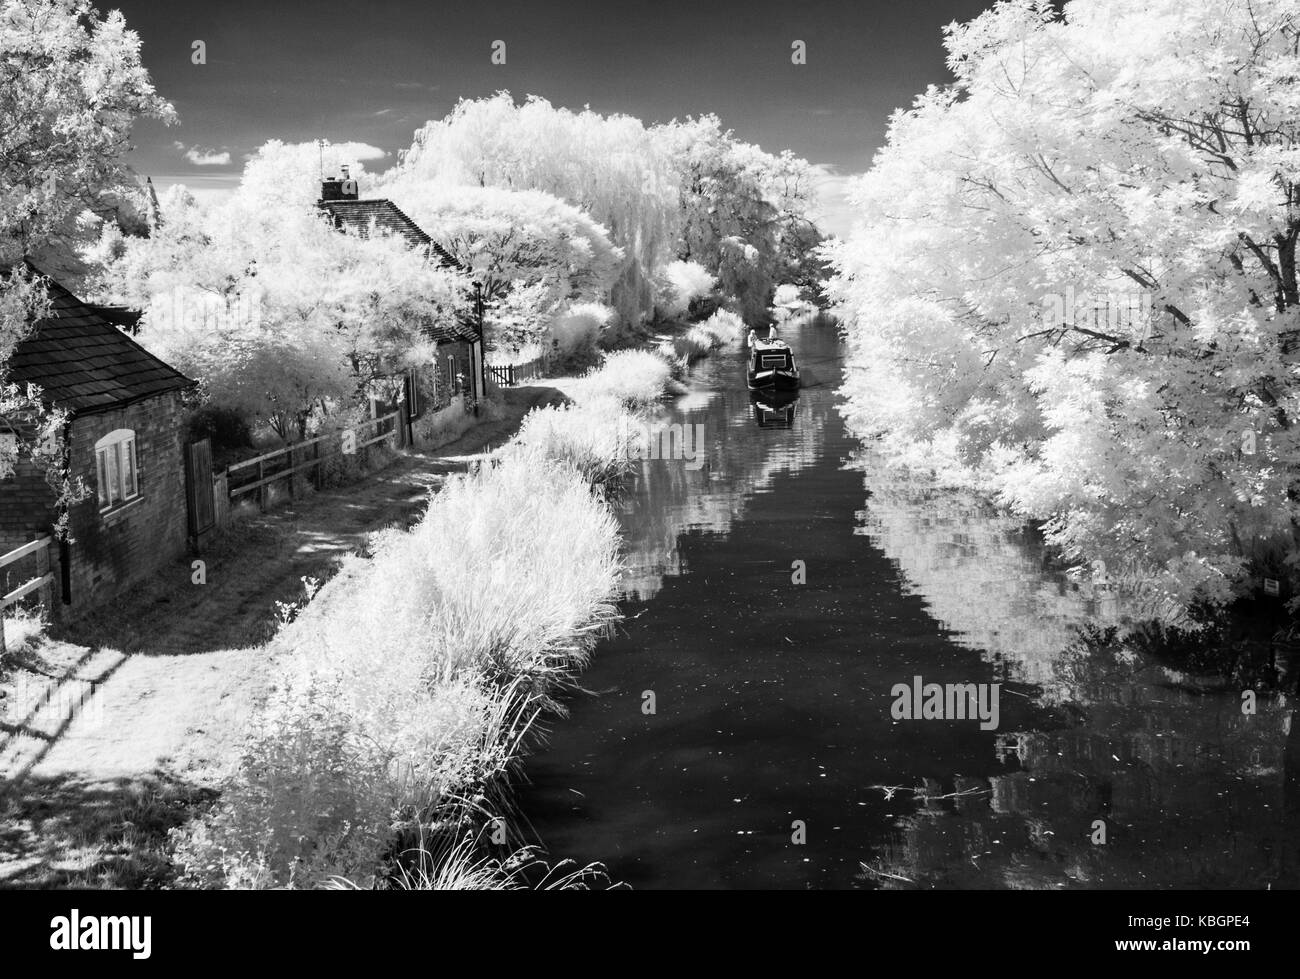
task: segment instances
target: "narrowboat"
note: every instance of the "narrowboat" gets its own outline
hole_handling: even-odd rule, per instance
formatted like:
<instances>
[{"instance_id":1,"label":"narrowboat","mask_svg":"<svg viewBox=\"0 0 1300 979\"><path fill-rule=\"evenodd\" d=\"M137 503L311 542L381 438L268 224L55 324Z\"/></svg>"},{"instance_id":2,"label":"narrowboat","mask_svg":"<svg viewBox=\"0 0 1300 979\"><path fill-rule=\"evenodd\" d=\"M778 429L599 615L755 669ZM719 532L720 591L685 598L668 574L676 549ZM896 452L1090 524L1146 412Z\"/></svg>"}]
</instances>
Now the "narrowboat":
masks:
<instances>
[{"instance_id":1,"label":"narrowboat","mask_svg":"<svg viewBox=\"0 0 1300 979\"><path fill-rule=\"evenodd\" d=\"M795 391L800 387L799 372L788 344L780 339L758 340L751 346L747 367L747 385L751 391Z\"/></svg>"}]
</instances>

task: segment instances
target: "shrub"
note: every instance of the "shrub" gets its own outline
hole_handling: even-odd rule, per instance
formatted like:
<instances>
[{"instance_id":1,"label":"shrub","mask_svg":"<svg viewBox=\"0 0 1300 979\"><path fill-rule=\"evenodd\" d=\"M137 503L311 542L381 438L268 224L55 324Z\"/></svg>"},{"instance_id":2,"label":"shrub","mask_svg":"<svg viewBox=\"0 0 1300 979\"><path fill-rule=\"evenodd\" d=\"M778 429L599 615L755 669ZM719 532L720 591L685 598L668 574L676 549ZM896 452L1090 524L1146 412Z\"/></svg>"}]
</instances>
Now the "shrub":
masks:
<instances>
[{"instance_id":1,"label":"shrub","mask_svg":"<svg viewBox=\"0 0 1300 979\"><path fill-rule=\"evenodd\" d=\"M796 306L804 302L801 298L798 286L790 284L781 284L775 291L773 302L773 306Z\"/></svg>"},{"instance_id":2,"label":"shrub","mask_svg":"<svg viewBox=\"0 0 1300 979\"><path fill-rule=\"evenodd\" d=\"M694 329L702 331L712 337L713 346L723 346L736 343L745 335L746 329L743 320L735 313L725 310L717 310L708 319L697 325Z\"/></svg>"},{"instance_id":3,"label":"shrub","mask_svg":"<svg viewBox=\"0 0 1300 979\"><path fill-rule=\"evenodd\" d=\"M672 366L658 353L639 350L626 350L608 354L601 367L585 376L585 392L589 398L609 397L630 408L648 406L663 398L672 375Z\"/></svg>"},{"instance_id":4,"label":"shrub","mask_svg":"<svg viewBox=\"0 0 1300 979\"><path fill-rule=\"evenodd\" d=\"M777 321L785 321L798 316L805 316L817 311L816 306L802 297L799 287L792 284L783 284L777 288L773 300L772 314Z\"/></svg>"},{"instance_id":5,"label":"shrub","mask_svg":"<svg viewBox=\"0 0 1300 979\"><path fill-rule=\"evenodd\" d=\"M663 270L664 285L661 292L661 313L667 318L680 317L687 312L692 303L709 295L716 286L717 280L703 265L695 262L678 260L668 264Z\"/></svg>"},{"instance_id":6,"label":"shrub","mask_svg":"<svg viewBox=\"0 0 1300 979\"><path fill-rule=\"evenodd\" d=\"M674 356L685 364L689 365L704 356L715 346L712 335L702 330L698 327L693 327L688 331L673 338L671 343Z\"/></svg>"},{"instance_id":7,"label":"shrub","mask_svg":"<svg viewBox=\"0 0 1300 979\"><path fill-rule=\"evenodd\" d=\"M599 360L598 340L613 315L613 310L601 303L581 303L572 305L552 322L549 331L552 344L552 360L550 367L552 371L565 372L589 368Z\"/></svg>"}]
</instances>

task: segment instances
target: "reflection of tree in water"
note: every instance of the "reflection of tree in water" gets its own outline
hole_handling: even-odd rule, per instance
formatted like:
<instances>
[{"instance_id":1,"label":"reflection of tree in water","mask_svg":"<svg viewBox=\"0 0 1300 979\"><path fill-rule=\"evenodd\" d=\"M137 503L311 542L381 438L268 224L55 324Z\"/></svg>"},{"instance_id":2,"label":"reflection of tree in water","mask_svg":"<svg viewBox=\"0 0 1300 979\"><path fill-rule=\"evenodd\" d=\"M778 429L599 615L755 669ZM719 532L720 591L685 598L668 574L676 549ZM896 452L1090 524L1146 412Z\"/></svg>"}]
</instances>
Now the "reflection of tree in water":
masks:
<instances>
[{"instance_id":1,"label":"reflection of tree in water","mask_svg":"<svg viewBox=\"0 0 1300 979\"><path fill-rule=\"evenodd\" d=\"M621 521L625 538L624 594L641 602L656 596L665 576L683 573L679 538L688 531L725 535L743 514L750 496L768 491L780 473L793 473L814 463L820 455L831 410L828 398L805 398L796 407L796 422L790 430L763 432L754 427L747 393L729 390L708 398L699 394L659 421L704 426L705 465L692 471L683 460L642 460Z\"/></svg>"},{"instance_id":2,"label":"reflection of tree in water","mask_svg":"<svg viewBox=\"0 0 1300 979\"><path fill-rule=\"evenodd\" d=\"M864 862L864 883L887 887L982 887L1191 886L1256 887L1300 884L1300 738L1286 697L1259 696L1256 716L1245 716L1237 690L1205 693L1176 684L1179 676L1121 642L1105 644L1083 638L1086 631L1113 626L1129 613L1114 602L1098 603L1049 568L1044 550L1031 532L964 493L938 490L921 479L884 472L867 453L854 463L864 469L871 494L858 528L895 563L908 591L921 597L954 642L980 652L1005 678L1036 685L1035 701L1052 720L1043 729L998 734L995 751L1006 773L976 779L957 773L901 773L893 804L909 811L897 820L897 836ZM1098 818L1106 823L1106 845L1091 842Z\"/></svg>"}]
</instances>

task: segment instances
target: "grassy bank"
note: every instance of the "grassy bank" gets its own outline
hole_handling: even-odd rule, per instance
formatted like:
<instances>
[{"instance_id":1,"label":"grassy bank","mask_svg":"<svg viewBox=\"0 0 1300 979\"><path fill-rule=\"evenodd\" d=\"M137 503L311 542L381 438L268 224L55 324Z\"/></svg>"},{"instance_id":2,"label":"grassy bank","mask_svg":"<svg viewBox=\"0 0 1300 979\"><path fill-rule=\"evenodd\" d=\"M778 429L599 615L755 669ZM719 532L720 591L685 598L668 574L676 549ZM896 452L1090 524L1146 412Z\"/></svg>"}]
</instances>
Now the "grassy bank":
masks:
<instances>
[{"instance_id":1,"label":"grassy bank","mask_svg":"<svg viewBox=\"0 0 1300 979\"><path fill-rule=\"evenodd\" d=\"M573 385L574 404L537 408L527 415L516 438L475 471L447 482L413 530L383 534L368 561L356 557L271 644L283 671L251 730L242 760L209 813L174 833L183 882L205 887L516 887L529 857L509 826L507 786L537 732L537 718L562 710L553 698L569 685L600 636L617 620L618 532L604 493L626 476L641 415L663 399L681 361L656 351L615 352ZM729 321L686 333L705 352L739 336ZM581 872L549 880L562 886L585 879Z\"/></svg>"},{"instance_id":2,"label":"grassy bank","mask_svg":"<svg viewBox=\"0 0 1300 979\"><path fill-rule=\"evenodd\" d=\"M252 732L242 763L213 811L181 834L175 856L194 885L223 887L322 886L341 878L367 887L393 874L397 855L421 840L454 834L492 815L488 795L510 772L533 721L551 705L550 696L580 666L600 633L618 615L612 601L618 568L616 526L612 516L576 470L520 451L451 482L434 498L424 519L409 532L390 532L377 542L370 561L357 560L336 579L329 595L311 605L275 640L286 667Z\"/></svg>"}]
</instances>

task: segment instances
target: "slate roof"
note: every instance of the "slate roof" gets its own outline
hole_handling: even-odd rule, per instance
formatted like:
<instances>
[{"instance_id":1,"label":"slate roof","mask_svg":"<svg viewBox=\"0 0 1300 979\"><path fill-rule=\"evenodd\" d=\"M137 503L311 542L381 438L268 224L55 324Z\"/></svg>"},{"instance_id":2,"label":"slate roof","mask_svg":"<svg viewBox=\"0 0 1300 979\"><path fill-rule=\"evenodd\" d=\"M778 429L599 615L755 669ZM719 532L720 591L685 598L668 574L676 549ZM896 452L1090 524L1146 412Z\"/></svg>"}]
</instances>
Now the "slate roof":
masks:
<instances>
[{"instance_id":1,"label":"slate roof","mask_svg":"<svg viewBox=\"0 0 1300 979\"><path fill-rule=\"evenodd\" d=\"M387 199L371 200L320 200L317 206L330 214L336 227L367 238L373 228L403 238L410 247L426 249L444 267L463 271L469 271L453 255L436 242L394 203ZM471 341L478 339L473 327L465 322L454 322L426 324L423 331L434 342Z\"/></svg>"},{"instance_id":2,"label":"slate roof","mask_svg":"<svg viewBox=\"0 0 1300 979\"><path fill-rule=\"evenodd\" d=\"M16 346L9 361L9 381L40 386L44 399L77 415L109 410L168 392L187 389L197 384L147 351L97 311L53 280L47 280L52 315L37 321L32 332Z\"/></svg>"},{"instance_id":3,"label":"slate roof","mask_svg":"<svg viewBox=\"0 0 1300 979\"><path fill-rule=\"evenodd\" d=\"M366 238L373 226L382 231L402 237L410 246L428 248L444 267L466 271L459 261L449 252L436 242L394 203L387 199L372 200L347 200L321 201L318 206L327 211L333 216L336 227L345 228Z\"/></svg>"}]
</instances>

